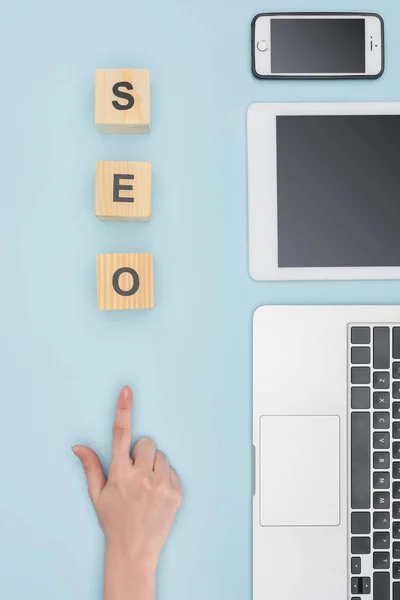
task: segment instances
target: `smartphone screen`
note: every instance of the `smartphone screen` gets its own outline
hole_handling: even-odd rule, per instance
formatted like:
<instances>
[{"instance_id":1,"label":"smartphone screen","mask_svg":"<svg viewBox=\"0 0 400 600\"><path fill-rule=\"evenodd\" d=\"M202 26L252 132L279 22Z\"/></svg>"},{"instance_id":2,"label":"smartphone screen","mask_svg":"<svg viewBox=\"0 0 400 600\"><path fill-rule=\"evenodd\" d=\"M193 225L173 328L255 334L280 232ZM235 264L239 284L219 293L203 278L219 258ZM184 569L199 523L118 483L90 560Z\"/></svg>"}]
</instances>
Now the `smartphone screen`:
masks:
<instances>
[{"instance_id":1,"label":"smartphone screen","mask_svg":"<svg viewBox=\"0 0 400 600\"><path fill-rule=\"evenodd\" d=\"M286 19L272 18L271 23L271 73L365 73L365 19Z\"/></svg>"}]
</instances>

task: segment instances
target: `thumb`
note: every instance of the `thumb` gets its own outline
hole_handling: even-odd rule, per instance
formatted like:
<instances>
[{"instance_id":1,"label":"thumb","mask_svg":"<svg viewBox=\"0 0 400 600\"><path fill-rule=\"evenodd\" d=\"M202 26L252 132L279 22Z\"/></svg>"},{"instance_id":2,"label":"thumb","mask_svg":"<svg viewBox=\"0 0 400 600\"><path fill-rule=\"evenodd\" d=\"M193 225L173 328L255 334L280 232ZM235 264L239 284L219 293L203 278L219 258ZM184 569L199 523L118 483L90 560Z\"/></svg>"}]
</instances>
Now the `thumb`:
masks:
<instances>
[{"instance_id":1,"label":"thumb","mask_svg":"<svg viewBox=\"0 0 400 600\"><path fill-rule=\"evenodd\" d=\"M87 479L89 495L93 503L96 504L101 492L105 485L106 481L100 461L96 453L86 446L79 445L71 447L73 452L81 462Z\"/></svg>"}]
</instances>

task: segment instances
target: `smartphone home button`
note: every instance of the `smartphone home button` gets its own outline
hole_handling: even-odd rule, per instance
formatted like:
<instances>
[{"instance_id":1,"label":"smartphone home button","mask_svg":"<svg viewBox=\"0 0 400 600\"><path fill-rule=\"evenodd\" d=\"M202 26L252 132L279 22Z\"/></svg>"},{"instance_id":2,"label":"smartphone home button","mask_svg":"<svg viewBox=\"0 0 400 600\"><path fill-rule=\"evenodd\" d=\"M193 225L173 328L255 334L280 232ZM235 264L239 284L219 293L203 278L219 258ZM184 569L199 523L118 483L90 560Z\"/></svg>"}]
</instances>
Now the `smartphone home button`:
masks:
<instances>
[{"instance_id":1,"label":"smartphone home button","mask_svg":"<svg viewBox=\"0 0 400 600\"><path fill-rule=\"evenodd\" d=\"M265 40L260 40L257 44L257 48L260 52L264 52L268 50L268 42Z\"/></svg>"}]
</instances>

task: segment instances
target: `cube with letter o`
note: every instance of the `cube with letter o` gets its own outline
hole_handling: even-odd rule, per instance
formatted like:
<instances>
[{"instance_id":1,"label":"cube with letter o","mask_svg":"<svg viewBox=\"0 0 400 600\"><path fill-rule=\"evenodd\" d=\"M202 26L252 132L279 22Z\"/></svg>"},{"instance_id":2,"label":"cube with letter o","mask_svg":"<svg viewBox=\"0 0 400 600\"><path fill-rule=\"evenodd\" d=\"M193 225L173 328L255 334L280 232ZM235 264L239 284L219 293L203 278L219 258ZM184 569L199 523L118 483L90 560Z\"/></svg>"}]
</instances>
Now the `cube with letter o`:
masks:
<instances>
[{"instance_id":1,"label":"cube with letter o","mask_svg":"<svg viewBox=\"0 0 400 600\"><path fill-rule=\"evenodd\" d=\"M149 253L140 253L136 254L103 254L97 256L97 275L98 309L103 310L149 309L154 307L153 256Z\"/></svg>"},{"instance_id":2,"label":"cube with letter o","mask_svg":"<svg viewBox=\"0 0 400 600\"><path fill-rule=\"evenodd\" d=\"M149 71L144 69L97 69L95 75L95 122L98 129L101 133L150 133L150 80Z\"/></svg>"}]
</instances>

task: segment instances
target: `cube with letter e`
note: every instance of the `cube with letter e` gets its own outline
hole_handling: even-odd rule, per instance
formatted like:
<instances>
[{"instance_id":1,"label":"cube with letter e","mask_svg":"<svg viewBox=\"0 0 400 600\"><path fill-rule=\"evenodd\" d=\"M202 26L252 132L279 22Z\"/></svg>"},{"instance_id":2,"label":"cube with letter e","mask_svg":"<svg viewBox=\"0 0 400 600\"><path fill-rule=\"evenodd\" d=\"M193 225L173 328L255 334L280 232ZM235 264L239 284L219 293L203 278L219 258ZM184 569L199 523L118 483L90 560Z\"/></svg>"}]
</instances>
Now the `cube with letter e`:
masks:
<instances>
[{"instance_id":1,"label":"cube with letter e","mask_svg":"<svg viewBox=\"0 0 400 600\"><path fill-rule=\"evenodd\" d=\"M98 161L96 167L95 213L100 220L151 220L151 183L152 173L151 164L147 162Z\"/></svg>"},{"instance_id":2,"label":"cube with letter e","mask_svg":"<svg viewBox=\"0 0 400 600\"><path fill-rule=\"evenodd\" d=\"M103 254L97 256L97 275L98 309L103 310L149 309L154 307L153 259L151 253L141 253L137 254Z\"/></svg>"},{"instance_id":3,"label":"cube with letter e","mask_svg":"<svg viewBox=\"0 0 400 600\"><path fill-rule=\"evenodd\" d=\"M150 133L150 80L149 71L144 69L97 69L95 75L95 122L98 129L101 133Z\"/></svg>"}]
</instances>

